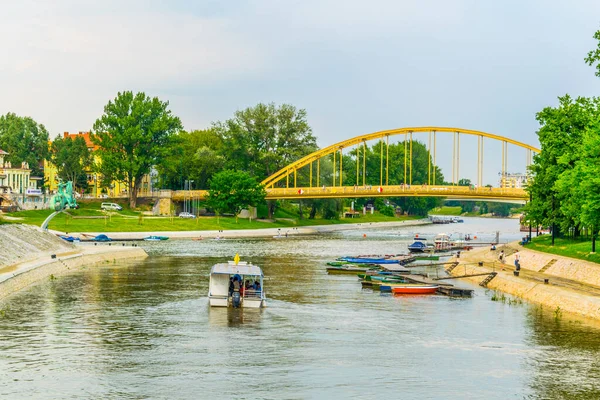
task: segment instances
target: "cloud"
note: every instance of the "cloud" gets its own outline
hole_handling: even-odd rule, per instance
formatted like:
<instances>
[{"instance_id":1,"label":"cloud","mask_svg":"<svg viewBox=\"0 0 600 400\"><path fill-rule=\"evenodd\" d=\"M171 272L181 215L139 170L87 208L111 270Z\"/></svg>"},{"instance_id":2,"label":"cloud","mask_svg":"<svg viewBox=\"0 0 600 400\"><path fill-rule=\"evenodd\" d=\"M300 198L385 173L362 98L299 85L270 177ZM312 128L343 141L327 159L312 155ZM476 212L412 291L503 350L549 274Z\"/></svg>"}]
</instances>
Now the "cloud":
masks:
<instances>
[{"instance_id":1,"label":"cloud","mask_svg":"<svg viewBox=\"0 0 600 400\"><path fill-rule=\"evenodd\" d=\"M68 75L69 79L99 82L116 81L126 85L140 85L167 79L175 82L223 80L248 76L261 69L266 61L266 54L260 45L250 40L234 28L231 20L215 17L203 17L141 7L134 16L129 12L113 13L83 13L76 15L61 12L60 8L52 13L42 10L29 14L25 4L22 9L14 11L17 15L10 21L3 21L0 28L0 35L19 39L4 42L5 50L12 55L2 62L3 72L10 74L39 74L48 78Z\"/></svg>"}]
</instances>

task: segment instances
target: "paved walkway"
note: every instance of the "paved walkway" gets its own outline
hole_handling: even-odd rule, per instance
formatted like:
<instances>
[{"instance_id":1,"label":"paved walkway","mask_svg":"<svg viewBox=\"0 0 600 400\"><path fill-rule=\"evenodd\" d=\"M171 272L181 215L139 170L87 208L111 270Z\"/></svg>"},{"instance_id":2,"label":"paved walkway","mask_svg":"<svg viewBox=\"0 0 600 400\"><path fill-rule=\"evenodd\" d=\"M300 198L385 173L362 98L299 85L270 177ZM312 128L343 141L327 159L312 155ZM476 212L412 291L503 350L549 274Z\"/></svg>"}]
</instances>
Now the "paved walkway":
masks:
<instances>
[{"instance_id":1,"label":"paved walkway","mask_svg":"<svg viewBox=\"0 0 600 400\"><path fill-rule=\"evenodd\" d=\"M504 250L508 262L514 260L514 255L516 251L523 256L529 252L534 253L538 253L549 256L549 258L559 260L564 260L578 264L583 262L581 260L530 250L522 246L515 242L502 246L498 246L497 250L493 251L488 248L473 250L469 252L461 252L460 264L455 270L456 274L461 274L460 265L469 265L478 266L478 262L482 261L486 270L514 276L515 266L507 263L501 263L498 259L501 250ZM520 272L518 278L543 284L546 278L549 285L553 285L589 295L600 297L600 286L578 280L573 279L537 271L521 266ZM598 271L600 275L600 265L597 265ZM536 266L538 270L544 266Z\"/></svg>"}]
</instances>

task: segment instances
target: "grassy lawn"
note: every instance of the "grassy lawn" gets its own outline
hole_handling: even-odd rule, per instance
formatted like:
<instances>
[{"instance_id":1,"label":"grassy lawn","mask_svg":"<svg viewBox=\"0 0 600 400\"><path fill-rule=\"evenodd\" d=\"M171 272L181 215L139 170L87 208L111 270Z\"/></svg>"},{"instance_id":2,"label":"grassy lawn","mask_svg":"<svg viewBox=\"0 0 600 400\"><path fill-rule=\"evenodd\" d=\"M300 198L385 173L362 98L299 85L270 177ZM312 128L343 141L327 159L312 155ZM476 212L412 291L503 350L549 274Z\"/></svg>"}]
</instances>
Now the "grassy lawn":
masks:
<instances>
[{"instance_id":1,"label":"grassy lawn","mask_svg":"<svg viewBox=\"0 0 600 400\"><path fill-rule=\"evenodd\" d=\"M532 243L526 245L526 248L557 255L570 257L597 263L600 263L600 253L594 254L590 254L592 245L591 244L591 240L581 239L569 239L555 238L555 245L551 247L551 235L543 235L532 239ZM597 241L597 251L600 252L600 241Z\"/></svg>"},{"instance_id":2,"label":"grassy lawn","mask_svg":"<svg viewBox=\"0 0 600 400\"><path fill-rule=\"evenodd\" d=\"M444 207L439 207L434 209L429 212L429 214L434 215L441 215L456 216L460 216L461 214L461 207L459 206L450 207L448 206L442 206Z\"/></svg>"},{"instance_id":3,"label":"grassy lawn","mask_svg":"<svg viewBox=\"0 0 600 400\"><path fill-rule=\"evenodd\" d=\"M282 213L281 217L286 218L270 222L258 220L238 219L238 221L233 217L201 217L194 219L184 219L176 217L164 217L142 216L140 212L133 211L126 208L118 212L104 212L99 209L100 204L82 203L79 210L69 210L67 214L63 213L55 216L49 225L50 229L66 232L130 232L153 231L181 231L204 230L227 230L273 228L298 227L304 226L398 221L416 219L420 217L388 217L378 213L365 215L358 218L334 220L317 219L311 220L307 219L299 220L289 213ZM20 218L9 222L30 224L40 226L51 212L50 210L35 210L31 211L24 211L7 214L11 217Z\"/></svg>"}]
</instances>

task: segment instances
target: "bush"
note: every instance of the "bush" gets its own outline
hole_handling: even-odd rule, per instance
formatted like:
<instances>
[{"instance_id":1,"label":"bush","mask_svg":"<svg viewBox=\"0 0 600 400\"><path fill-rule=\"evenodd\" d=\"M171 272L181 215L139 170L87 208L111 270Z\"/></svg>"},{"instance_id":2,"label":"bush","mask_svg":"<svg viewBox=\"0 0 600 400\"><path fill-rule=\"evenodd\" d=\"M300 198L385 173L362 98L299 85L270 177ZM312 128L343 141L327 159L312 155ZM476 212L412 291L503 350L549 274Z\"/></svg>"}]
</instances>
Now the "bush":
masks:
<instances>
[{"instance_id":1,"label":"bush","mask_svg":"<svg viewBox=\"0 0 600 400\"><path fill-rule=\"evenodd\" d=\"M395 210L393 207L389 206L384 206L384 207L379 209L379 211L381 214L386 216L393 217L395 216Z\"/></svg>"}]
</instances>

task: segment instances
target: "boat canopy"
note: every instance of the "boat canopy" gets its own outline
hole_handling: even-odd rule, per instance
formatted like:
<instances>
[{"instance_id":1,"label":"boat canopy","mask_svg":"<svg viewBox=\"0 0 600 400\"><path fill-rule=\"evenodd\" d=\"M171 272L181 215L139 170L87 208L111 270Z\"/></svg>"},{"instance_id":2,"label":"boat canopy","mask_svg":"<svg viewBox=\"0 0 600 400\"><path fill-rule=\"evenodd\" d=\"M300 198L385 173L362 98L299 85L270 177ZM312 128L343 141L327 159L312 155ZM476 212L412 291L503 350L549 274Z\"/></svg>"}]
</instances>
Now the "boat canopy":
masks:
<instances>
[{"instance_id":1,"label":"boat canopy","mask_svg":"<svg viewBox=\"0 0 600 400\"><path fill-rule=\"evenodd\" d=\"M246 262L240 262L236 265L232 260L226 264L225 263L215 264L211 270L211 274L219 274L232 275L236 274L243 275L248 275L263 276L261 268L257 266L250 264Z\"/></svg>"}]
</instances>

